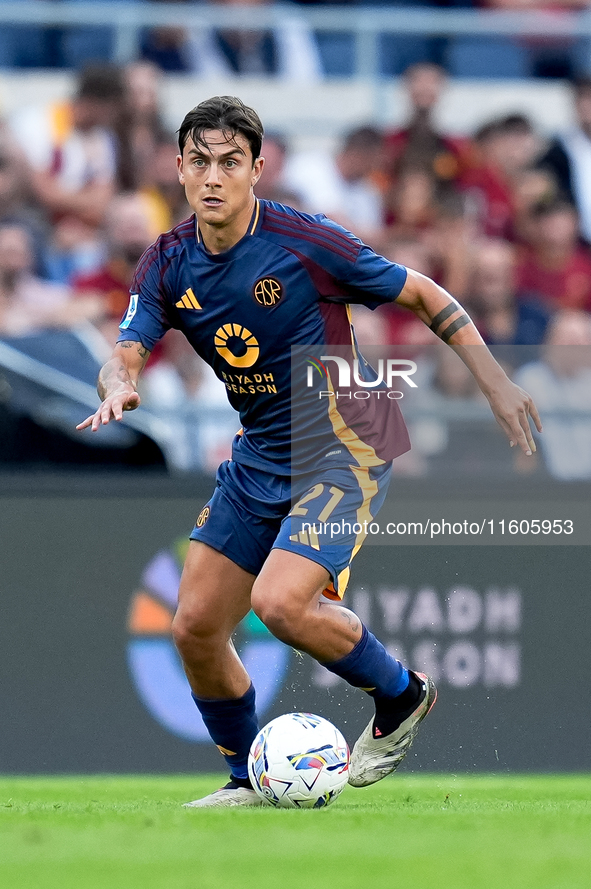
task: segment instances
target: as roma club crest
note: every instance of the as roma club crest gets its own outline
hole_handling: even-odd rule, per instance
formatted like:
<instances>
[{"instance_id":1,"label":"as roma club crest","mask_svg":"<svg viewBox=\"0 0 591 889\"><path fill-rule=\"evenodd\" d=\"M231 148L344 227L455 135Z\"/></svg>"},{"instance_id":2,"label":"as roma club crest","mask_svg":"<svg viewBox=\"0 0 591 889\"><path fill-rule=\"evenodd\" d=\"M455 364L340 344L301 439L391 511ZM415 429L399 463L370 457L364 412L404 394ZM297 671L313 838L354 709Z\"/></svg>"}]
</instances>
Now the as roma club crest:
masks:
<instances>
[{"instance_id":1,"label":"as roma club crest","mask_svg":"<svg viewBox=\"0 0 591 889\"><path fill-rule=\"evenodd\" d=\"M280 301L283 295L283 286L276 278L270 277L266 277L258 280L255 284L253 290L253 295L256 301L261 305L267 307L273 307Z\"/></svg>"},{"instance_id":2,"label":"as roma club crest","mask_svg":"<svg viewBox=\"0 0 591 889\"><path fill-rule=\"evenodd\" d=\"M210 506L205 506L201 511L196 521L196 527L200 528L204 526L208 519L210 514Z\"/></svg>"}]
</instances>

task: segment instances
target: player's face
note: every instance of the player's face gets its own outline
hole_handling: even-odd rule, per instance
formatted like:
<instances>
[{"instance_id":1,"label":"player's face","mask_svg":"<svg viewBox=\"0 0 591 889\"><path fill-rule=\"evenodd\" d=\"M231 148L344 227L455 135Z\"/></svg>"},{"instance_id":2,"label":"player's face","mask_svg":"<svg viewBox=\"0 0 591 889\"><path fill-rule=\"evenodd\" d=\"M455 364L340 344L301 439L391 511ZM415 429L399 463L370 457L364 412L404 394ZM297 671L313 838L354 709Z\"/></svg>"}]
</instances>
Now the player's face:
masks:
<instances>
[{"instance_id":1,"label":"player's face","mask_svg":"<svg viewBox=\"0 0 591 889\"><path fill-rule=\"evenodd\" d=\"M195 145L191 137L187 140L182 155L177 158L179 180L184 187L189 205L196 213L200 223L217 227L224 227L230 225L244 214L249 214L252 207L253 189L261 174L264 161L260 157L253 162L252 153L248 142L240 133L229 139L221 131L213 130L204 132L205 144Z\"/></svg>"}]
</instances>

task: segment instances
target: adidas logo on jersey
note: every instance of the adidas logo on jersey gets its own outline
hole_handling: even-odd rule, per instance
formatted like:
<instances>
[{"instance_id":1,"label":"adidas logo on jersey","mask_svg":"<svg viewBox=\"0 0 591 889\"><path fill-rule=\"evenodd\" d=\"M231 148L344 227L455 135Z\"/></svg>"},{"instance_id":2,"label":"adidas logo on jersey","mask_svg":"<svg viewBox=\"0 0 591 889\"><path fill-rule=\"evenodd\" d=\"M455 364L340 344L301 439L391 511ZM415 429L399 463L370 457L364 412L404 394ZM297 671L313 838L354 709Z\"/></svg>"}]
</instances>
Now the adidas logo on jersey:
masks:
<instances>
[{"instance_id":1,"label":"adidas logo on jersey","mask_svg":"<svg viewBox=\"0 0 591 889\"><path fill-rule=\"evenodd\" d=\"M188 288L182 298L175 304L177 308L182 308L194 310L202 310L201 306L197 300L192 290L192 288Z\"/></svg>"}]
</instances>

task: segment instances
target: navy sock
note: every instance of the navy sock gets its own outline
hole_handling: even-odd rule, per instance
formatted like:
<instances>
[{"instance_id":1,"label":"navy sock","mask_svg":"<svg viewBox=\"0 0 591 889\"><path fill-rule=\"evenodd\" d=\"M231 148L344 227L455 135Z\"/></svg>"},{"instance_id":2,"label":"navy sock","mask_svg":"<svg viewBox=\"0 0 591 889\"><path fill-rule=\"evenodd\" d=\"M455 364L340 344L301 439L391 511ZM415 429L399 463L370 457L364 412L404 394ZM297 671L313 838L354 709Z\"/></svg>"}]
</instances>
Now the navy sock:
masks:
<instances>
[{"instance_id":1,"label":"navy sock","mask_svg":"<svg viewBox=\"0 0 591 889\"><path fill-rule=\"evenodd\" d=\"M384 698L390 701L404 692L409 685L409 675L405 667L387 652L383 645L363 626L362 637L350 653L339 660L322 664L329 670L344 679L352 685L368 692L377 702Z\"/></svg>"},{"instance_id":2,"label":"navy sock","mask_svg":"<svg viewBox=\"0 0 591 889\"><path fill-rule=\"evenodd\" d=\"M237 699L213 700L202 699L193 694L193 699L201 714L205 725L212 739L224 757L231 770L232 777L244 782L248 780L247 760L250 747L259 730L255 706L255 690L252 683L245 695Z\"/></svg>"}]
</instances>

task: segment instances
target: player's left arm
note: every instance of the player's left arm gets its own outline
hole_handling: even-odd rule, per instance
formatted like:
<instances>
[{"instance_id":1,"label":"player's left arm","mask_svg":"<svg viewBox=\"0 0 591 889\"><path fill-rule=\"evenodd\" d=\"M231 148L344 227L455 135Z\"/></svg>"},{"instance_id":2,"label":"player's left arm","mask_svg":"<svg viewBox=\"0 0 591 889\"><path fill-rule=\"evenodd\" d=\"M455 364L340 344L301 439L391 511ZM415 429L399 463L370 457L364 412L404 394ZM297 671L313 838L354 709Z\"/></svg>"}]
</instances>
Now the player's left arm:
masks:
<instances>
[{"instance_id":1,"label":"player's left arm","mask_svg":"<svg viewBox=\"0 0 591 889\"><path fill-rule=\"evenodd\" d=\"M542 432L542 426L537 409L530 395L510 380L488 349L478 331L463 307L442 288L430 279L409 269L405 284L396 301L412 311L441 339L453 348L472 373L479 387L488 400L494 416L507 435L512 446L519 445L525 454L530 455L536 450L529 419L532 418L538 431Z\"/></svg>"}]
</instances>

